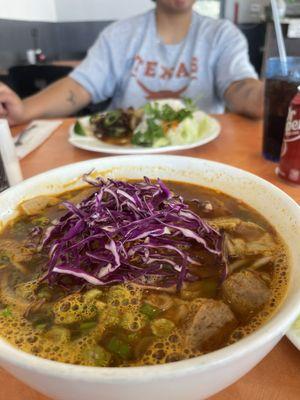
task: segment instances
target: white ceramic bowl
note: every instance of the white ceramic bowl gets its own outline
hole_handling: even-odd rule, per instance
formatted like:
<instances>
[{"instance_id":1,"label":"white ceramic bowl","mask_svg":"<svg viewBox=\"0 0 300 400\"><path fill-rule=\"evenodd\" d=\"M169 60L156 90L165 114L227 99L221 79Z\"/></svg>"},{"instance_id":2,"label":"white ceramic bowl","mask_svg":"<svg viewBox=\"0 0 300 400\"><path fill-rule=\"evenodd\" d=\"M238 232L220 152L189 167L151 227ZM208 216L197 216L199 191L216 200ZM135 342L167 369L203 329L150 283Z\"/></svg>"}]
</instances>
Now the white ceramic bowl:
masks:
<instances>
[{"instance_id":1,"label":"white ceramic bowl","mask_svg":"<svg viewBox=\"0 0 300 400\"><path fill-rule=\"evenodd\" d=\"M300 221L300 207L284 193L269 183L253 175L226 165L192 158L168 156L129 156L106 158L84 162L53 170L30 179L0 195L0 218L5 222L15 214L15 206L22 200L41 194L57 193L77 186L76 178L93 169L100 171L102 175L117 178L141 178L146 175L152 178L157 177L195 183L218 189L243 200L261 213L274 225L289 247L292 267L290 283L287 297L275 315L259 330L233 345L200 357L189 360L158 366L130 368L97 368L69 365L55 362L36 357L18 350L0 339L0 361L2 366L18 378L39 391L55 399L64 400L163 400L167 399L178 400L198 400L206 398L231 384L253 368L276 344L287 330L300 311L300 249L299 245Z\"/></svg>"}]
</instances>

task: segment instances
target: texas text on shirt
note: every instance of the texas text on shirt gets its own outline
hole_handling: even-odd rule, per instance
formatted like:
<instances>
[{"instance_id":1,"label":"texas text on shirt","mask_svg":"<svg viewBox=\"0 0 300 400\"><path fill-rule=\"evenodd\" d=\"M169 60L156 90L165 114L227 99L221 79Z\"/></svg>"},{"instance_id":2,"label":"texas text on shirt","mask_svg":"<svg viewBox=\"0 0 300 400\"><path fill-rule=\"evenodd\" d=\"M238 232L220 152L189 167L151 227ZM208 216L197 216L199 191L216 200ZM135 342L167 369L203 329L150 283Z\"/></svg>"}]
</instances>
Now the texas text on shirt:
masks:
<instances>
[{"instance_id":1,"label":"texas text on shirt","mask_svg":"<svg viewBox=\"0 0 300 400\"><path fill-rule=\"evenodd\" d=\"M247 43L242 33L230 21L216 20L193 13L192 20L187 37L181 43L173 45L165 45L157 34L155 12L151 11L145 14L112 24L102 32L93 46L89 51L85 60L71 73L71 77L83 86L91 95L95 103L112 98L110 108L128 107L132 106L137 108L149 101L164 98L182 98L187 97L196 100L199 107L205 111L213 113L222 113L224 109L223 97L226 90L233 82L248 78L258 78L249 60Z\"/></svg>"}]
</instances>

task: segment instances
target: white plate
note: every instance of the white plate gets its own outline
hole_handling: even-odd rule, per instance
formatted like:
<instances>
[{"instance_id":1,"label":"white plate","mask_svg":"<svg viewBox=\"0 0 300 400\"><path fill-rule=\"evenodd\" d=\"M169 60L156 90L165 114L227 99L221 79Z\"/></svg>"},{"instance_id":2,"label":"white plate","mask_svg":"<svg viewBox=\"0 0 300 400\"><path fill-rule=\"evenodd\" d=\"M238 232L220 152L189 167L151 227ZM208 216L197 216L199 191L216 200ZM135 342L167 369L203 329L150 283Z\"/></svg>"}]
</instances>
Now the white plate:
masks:
<instances>
[{"instance_id":1,"label":"white plate","mask_svg":"<svg viewBox=\"0 0 300 400\"><path fill-rule=\"evenodd\" d=\"M191 149L200 146L204 145L214 140L219 136L221 129L219 122L214 118L207 115L209 122L207 131L200 139L195 142L183 145L176 145L153 148L140 147L132 145L123 146L113 145L102 141L94 137L83 137L75 134L74 129L75 124L71 126L70 131L69 142L76 147L86 150L96 152L112 154L155 154L176 151ZM88 126L89 117L80 118L80 122L85 126Z\"/></svg>"},{"instance_id":2,"label":"white plate","mask_svg":"<svg viewBox=\"0 0 300 400\"><path fill-rule=\"evenodd\" d=\"M288 338L294 345L298 350L300 350L300 325L298 321L298 325L299 327L297 329L293 324L290 329L287 333L286 335Z\"/></svg>"}]
</instances>

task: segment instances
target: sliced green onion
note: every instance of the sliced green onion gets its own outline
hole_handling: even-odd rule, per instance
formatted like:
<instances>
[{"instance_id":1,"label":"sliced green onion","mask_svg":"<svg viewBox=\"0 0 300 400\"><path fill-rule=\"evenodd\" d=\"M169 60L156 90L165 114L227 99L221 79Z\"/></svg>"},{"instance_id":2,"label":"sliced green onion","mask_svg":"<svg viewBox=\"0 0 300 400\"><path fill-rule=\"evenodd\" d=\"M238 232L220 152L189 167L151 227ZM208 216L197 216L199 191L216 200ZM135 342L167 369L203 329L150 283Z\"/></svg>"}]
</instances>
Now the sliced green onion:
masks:
<instances>
[{"instance_id":1,"label":"sliced green onion","mask_svg":"<svg viewBox=\"0 0 300 400\"><path fill-rule=\"evenodd\" d=\"M41 323L39 324L38 324L34 327L39 330L43 330L49 325L47 323Z\"/></svg>"},{"instance_id":2,"label":"sliced green onion","mask_svg":"<svg viewBox=\"0 0 300 400\"><path fill-rule=\"evenodd\" d=\"M126 343L120 339L116 337L112 337L109 342L107 346L108 350L118 356L124 360L128 360L131 356L131 347Z\"/></svg>"},{"instance_id":3,"label":"sliced green onion","mask_svg":"<svg viewBox=\"0 0 300 400\"><path fill-rule=\"evenodd\" d=\"M146 316L151 320L158 316L160 314L161 310L158 309L158 308L147 303L145 303L141 306L140 311L140 312Z\"/></svg>"},{"instance_id":4,"label":"sliced green onion","mask_svg":"<svg viewBox=\"0 0 300 400\"><path fill-rule=\"evenodd\" d=\"M5 264L9 263L10 259L9 258L6 254L1 254L0 257L0 264Z\"/></svg>"},{"instance_id":5,"label":"sliced green onion","mask_svg":"<svg viewBox=\"0 0 300 400\"><path fill-rule=\"evenodd\" d=\"M163 319L158 319L152 322L151 323L151 327L152 333L156 336L161 337L165 337L169 335L175 328L175 324L171 321L167 319L161 318Z\"/></svg>"},{"instance_id":6,"label":"sliced green onion","mask_svg":"<svg viewBox=\"0 0 300 400\"><path fill-rule=\"evenodd\" d=\"M5 309L1 311L1 315L4 317L10 317L12 316L12 312L8 307L6 308Z\"/></svg>"},{"instance_id":7,"label":"sliced green onion","mask_svg":"<svg viewBox=\"0 0 300 400\"><path fill-rule=\"evenodd\" d=\"M101 346L97 345L98 346L93 347L85 352L84 356L88 363L100 367L106 367L109 365L111 358L111 354L104 350Z\"/></svg>"},{"instance_id":8,"label":"sliced green onion","mask_svg":"<svg viewBox=\"0 0 300 400\"><path fill-rule=\"evenodd\" d=\"M49 288L45 287L46 288L42 288L37 294L37 297L41 299L44 299L48 301L49 300L52 298L52 294Z\"/></svg>"},{"instance_id":9,"label":"sliced green onion","mask_svg":"<svg viewBox=\"0 0 300 400\"><path fill-rule=\"evenodd\" d=\"M47 226L50 222L49 218L45 217L40 217L38 218L34 218L32 221L33 224L39 226Z\"/></svg>"},{"instance_id":10,"label":"sliced green onion","mask_svg":"<svg viewBox=\"0 0 300 400\"><path fill-rule=\"evenodd\" d=\"M82 330L89 330L95 328L97 326L97 322L93 321L88 321L90 322L84 322L79 325L79 329Z\"/></svg>"}]
</instances>

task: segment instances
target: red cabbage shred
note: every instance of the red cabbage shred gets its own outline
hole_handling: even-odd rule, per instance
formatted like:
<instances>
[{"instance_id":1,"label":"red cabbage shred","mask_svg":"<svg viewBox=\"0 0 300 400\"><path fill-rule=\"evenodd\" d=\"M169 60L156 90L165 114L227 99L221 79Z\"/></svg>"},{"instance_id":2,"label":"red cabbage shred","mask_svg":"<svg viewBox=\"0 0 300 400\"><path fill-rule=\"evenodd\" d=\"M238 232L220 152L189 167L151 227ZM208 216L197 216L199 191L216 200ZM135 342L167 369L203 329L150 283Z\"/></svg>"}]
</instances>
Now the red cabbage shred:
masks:
<instances>
[{"instance_id":1,"label":"red cabbage shred","mask_svg":"<svg viewBox=\"0 0 300 400\"><path fill-rule=\"evenodd\" d=\"M63 277L69 276L69 285L88 285L103 286L127 282L132 282L149 287L176 287L179 291L185 282L192 282L199 279L190 269L201 268L201 264L190 256L189 249L196 244L214 256L223 267L222 280L226 278L227 268L223 250L224 246L223 236L192 211L180 196L176 196L159 178L154 184L147 177L141 182L135 183L112 180L95 179L85 176L85 181L95 187L95 193L76 205L66 201L62 204L67 208L66 214L52 224L44 234L42 248L50 254L45 277L50 284L61 284Z\"/></svg>"}]
</instances>

